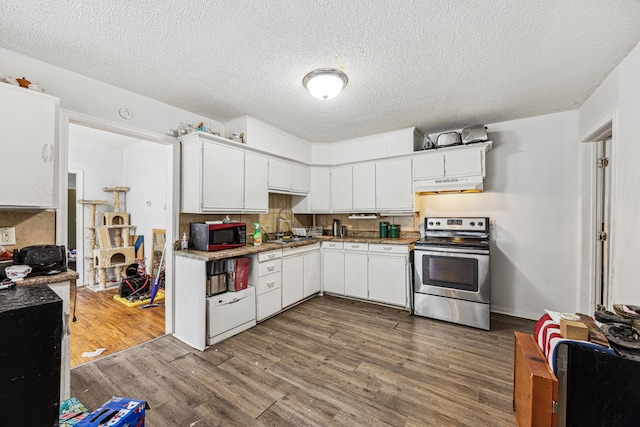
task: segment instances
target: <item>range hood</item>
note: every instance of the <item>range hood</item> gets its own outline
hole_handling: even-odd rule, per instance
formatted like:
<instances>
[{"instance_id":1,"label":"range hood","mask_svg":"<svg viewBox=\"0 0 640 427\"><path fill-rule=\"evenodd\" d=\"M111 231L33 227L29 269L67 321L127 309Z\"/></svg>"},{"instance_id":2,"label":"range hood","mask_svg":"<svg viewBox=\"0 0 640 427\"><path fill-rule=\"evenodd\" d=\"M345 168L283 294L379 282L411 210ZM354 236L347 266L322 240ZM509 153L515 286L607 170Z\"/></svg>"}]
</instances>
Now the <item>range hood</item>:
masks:
<instances>
[{"instance_id":1,"label":"range hood","mask_svg":"<svg viewBox=\"0 0 640 427\"><path fill-rule=\"evenodd\" d=\"M483 177L480 175L475 176L452 178L443 178L423 180L414 180L414 193L419 194L457 193L462 192L483 192Z\"/></svg>"}]
</instances>

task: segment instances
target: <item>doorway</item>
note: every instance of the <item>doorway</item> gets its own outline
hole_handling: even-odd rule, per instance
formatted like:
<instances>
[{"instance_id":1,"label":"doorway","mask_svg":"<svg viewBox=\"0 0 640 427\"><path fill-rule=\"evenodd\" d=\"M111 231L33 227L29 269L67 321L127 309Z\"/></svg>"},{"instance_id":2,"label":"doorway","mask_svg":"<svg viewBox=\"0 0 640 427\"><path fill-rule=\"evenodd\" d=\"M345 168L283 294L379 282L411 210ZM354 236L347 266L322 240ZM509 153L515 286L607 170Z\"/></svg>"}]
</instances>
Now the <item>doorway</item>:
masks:
<instances>
[{"instance_id":1,"label":"doorway","mask_svg":"<svg viewBox=\"0 0 640 427\"><path fill-rule=\"evenodd\" d=\"M131 236L139 236L135 243L144 242L142 246L136 245L135 256L150 261L153 256L153 229L171 229L171 215L167 213L167 204L171 210L172 188L169 184L167 170L171 168L170 158L173 147L113 129L101 129L88 125L69 122L68 128L67 155L68 190L67 233L68 245L77 248L76 269L79 273L78 287L71 289L73 315L75 320L71 325L71 368L164 335L166 328L165 304L144 310L139 305L128 306L113 298L120 295L119 285L123 281L114 269L107 269L111 280L105 290L89 286L92 276L95 283L98 279L90 267L95 266L95 259L89 246L89 218L91 211L86 205L76 203L81 199L106 202L97 206L94 221L97 227L102 224L102 214L113 210L115 204L112 193L105 192L105 188L126 187L131 189L120 196L121 210L130 216ZM147 270L149 291L153 282L151 272ZM99 349L107 349L100 354ZM122 273L127 271L123 266Z\"/></svg>"},{"instance_id":2,"label":"doorway","mask_svg":"<svg viewBox=\"0 0 640 427\"><path fill-rule=\"evenodd\" d=\"M612 219L614 215L612 201L615 188L616 116L614 112L582 140L582 192L581 261L580 274L582 278L579 292L580 310L588 312L612 306L611 296L614 284L612 271L610 267L612 256L612 241L616 238Z\"/></svg>"}]
</instances>

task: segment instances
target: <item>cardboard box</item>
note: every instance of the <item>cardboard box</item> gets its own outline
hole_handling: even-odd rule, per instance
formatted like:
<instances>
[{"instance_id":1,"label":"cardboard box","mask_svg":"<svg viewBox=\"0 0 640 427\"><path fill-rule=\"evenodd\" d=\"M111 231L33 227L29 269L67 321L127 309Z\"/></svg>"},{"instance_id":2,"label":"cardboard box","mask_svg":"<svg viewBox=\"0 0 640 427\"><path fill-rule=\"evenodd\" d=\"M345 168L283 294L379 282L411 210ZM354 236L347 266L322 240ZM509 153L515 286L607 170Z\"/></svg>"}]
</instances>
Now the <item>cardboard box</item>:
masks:
<instances>
[{"instance_id":1,"label":"cardboard box","mask_svg":"<svg viewBox=\"0 0 640 427\"><path fill-rule=\"evenodd\" d=\"M100 426L119 427L144 427L145 423L145 411L148 407L147 403L143 401L114 396L107 402L87 416L86 418L76 425L76 427L96 427Z\"/></svg>"},{"instance_id":2,"label":"cardboard box","mask_svg":"<svg viewBox=\"0 0 640 427\"><path fill-rule=\"evenodd\" d=\"M89 415L88 409L80 402L74 397L61 402L60 406L59 427L67 427L76 426L84 419Z\"/></svg>"},{"instance_id":3,"label":"cardboard box","mask_svg":"<svg viewBox=\"0 0 640 427\"><path fill-rule=\"evenodd\" d=\"M582 340L587 341L589 337L588 328L582 321L577 321L567 320L561 317L560 322L560 331L563 338L578 340Z\"/></svg>"}]
</instances>

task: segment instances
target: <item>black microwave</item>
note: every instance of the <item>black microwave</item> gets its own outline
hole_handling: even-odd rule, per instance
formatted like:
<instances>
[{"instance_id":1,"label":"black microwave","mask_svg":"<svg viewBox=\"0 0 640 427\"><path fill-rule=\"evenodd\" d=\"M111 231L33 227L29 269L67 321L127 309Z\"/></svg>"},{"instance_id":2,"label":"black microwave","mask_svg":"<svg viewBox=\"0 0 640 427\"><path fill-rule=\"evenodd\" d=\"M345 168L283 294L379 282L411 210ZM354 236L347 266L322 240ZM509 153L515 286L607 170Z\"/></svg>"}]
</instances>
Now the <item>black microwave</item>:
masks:
<instances>
[{"instance_id":1,"label":"black microwave","mask_svg":"<svg viewBox=\"0 0 640 427\"><path fill-rule=\"evenodd\" d=\"M246 245L246 223L215 223L190 223L190 230L189 248L204 251L214 251L242 247Z\"/></svg>"}]
</instances>

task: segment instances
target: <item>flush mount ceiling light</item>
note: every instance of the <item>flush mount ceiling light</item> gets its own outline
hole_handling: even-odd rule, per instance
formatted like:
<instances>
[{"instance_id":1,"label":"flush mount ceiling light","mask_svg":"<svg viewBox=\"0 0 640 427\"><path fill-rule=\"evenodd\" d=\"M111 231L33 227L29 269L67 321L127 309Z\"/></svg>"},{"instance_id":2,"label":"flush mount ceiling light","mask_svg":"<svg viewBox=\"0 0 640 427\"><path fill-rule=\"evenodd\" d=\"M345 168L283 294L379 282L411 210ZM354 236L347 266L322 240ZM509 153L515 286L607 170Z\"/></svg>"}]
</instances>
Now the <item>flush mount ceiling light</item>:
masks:
<instances>
[{"instance_id":1,"label":"flush mount ceiling light","mask_svg":"<svg viewBox=\"0 0 640 427\"><path fill-rule=\"evenodd\" d=\"M348 79L345 73L336 69L322 68L324 69L317 69L307 74L303 79L303 85L311 94L313 96L319 99L325 100L333 98L338 95L341 90L347 85Z\"/></svg>"}]
</instances>

